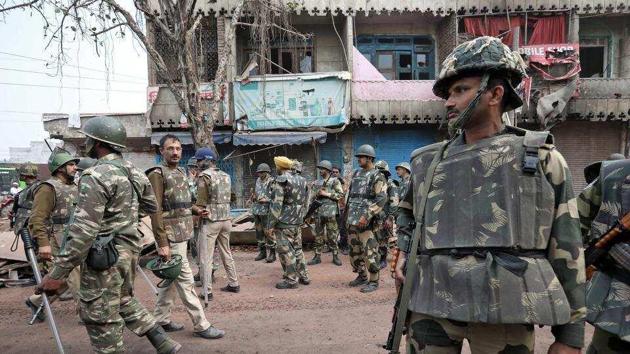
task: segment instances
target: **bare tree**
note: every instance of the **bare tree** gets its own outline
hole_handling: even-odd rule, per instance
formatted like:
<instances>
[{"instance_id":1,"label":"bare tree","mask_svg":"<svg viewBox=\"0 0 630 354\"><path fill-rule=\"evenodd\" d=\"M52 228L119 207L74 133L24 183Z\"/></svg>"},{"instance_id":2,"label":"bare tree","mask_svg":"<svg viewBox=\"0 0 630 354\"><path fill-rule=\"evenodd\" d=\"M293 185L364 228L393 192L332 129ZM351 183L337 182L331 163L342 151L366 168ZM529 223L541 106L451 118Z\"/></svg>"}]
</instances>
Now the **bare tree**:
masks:
<instances>
[{"instance_id":1,"label":"bare tree","mask_svg":"<svg viewBox=\"0 0 630 354\"><path fill-rule=\"evenodd\" d=\"M57 46L57 63L63 65L67 60L64 48L68 42L78 40L91 40L98 55L102 55L108 42L124 36L130 31L143 46L155 67L156 72L173 94L179 107L191 126L192 135L196 146L214 146L212 135L215 120L219 118L222 91L227 82L227 65L233 54L230 47L237 26L251 26L252 40L263 58L268 58L271 40L278 35L305 40L309 36L300 33L291 26L288 16L298 4L279 0L242 0L232 11L229 25L233 30L229 31L224 42L225 47L219 50L218 66L213 80L214 94L210 110L203 102L200 91L201 79L198 63L205 54L195 50L195 38L205 15L197 10L198 0L130 0L135 9L128 8L119 0L56 0L16 1L6 0L0 3L0 14L7 16L9 12L21 9L30 11L41 16L44 22L44 36L47 40L46 47ZM160 36L160 40L168 45L168 54L159 49L147 33L145 21L149 30ZM167 61L174 59L177 65L167 65Z\"/></svg>"}]
</instances>

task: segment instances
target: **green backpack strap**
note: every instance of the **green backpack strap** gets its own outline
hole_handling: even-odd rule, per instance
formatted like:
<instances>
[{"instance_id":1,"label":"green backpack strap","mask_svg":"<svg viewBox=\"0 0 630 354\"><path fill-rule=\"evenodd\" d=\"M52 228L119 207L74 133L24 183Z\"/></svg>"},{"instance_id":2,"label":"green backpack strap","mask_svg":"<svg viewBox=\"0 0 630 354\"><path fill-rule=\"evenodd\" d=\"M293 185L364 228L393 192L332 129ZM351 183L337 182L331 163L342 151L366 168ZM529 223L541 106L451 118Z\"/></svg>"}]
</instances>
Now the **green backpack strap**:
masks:
<instances>
[{"instance_id":1,"label":"green backpack strap","mask_svg":"<svg viewBox=\"0 0 630 354\"><path fill-rule=\"evenodd\" d=\"M540 160L539 151L542 146L546 144L553 144L553 137L549 131L530 131L526 131L524 136L523 145L525 148L525 155L523 158L522 169L523 173L531 175L535 174Z\"/></svg>"}]
</instances>

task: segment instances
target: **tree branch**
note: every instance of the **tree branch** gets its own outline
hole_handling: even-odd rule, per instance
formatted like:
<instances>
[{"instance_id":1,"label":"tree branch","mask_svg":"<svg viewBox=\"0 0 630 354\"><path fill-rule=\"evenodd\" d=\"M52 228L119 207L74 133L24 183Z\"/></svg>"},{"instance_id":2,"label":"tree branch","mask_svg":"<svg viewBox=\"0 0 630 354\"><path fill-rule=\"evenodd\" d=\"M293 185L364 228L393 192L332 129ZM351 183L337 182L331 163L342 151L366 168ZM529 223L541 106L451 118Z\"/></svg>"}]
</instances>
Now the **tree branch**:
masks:
<instances>
[{"instance_id":1,"label":"tree branch","mask_svg":"<svg viewBox=\"0 0 630 354\"><path fill-rule=\"evenodd\" d=\"M38 2L40 0L34 0L32 1L31 1L14 5L13 6L5 7L0 8L0 13L6 12L20 8L29 7L34 4Z\"/></svg>"},{"instance_id":2,"label":"tree branch","mask_svg":"<svg viewBox=\"0 0 630 354\"><path fill-rule=\"evenodd\" d=\"M109 31L121 26L126 26L129 24L126 22L122 22L110 27L109 27L97 32L92 33L92 36L96 37L97 36L104 33L109 32Z\"/></svg>"}]
</instances>

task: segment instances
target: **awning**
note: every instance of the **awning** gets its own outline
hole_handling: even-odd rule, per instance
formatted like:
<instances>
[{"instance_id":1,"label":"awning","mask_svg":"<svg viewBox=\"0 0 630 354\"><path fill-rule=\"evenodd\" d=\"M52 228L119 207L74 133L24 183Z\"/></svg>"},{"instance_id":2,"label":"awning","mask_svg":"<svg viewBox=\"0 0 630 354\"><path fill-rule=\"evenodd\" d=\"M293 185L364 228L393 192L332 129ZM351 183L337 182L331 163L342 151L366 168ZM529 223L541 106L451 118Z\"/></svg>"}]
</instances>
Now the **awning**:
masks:
<instances>
[{"instance_id":1,"label":"awning","mask_svg":"<svg viewBox=\"0 0 630 354\"><path fill-rule=\"evenodd\" d=\"M314 140L321 144L326 142L327 132L296 132L274 131L272 132L254 132L250 133L244 132L238 132L233 134L233 143L235 146L242 145L296 145L309 143Z\"/></svg>"},{"instance_id":2,"label":"awning","mask_svg":"<svg viewBox=\"0 0 630 354\"><path fill-rule=\"evenodd\" d=\"M182 145L194 145L191 132L175 131L173 132L153 132L151 136L151 145L159 145L162 137L168 134L176 136L181 141ZM232 138L232 131L213 131L213 140L215 144L220 144L229 143Z\"/></svg>"}]
</instances>

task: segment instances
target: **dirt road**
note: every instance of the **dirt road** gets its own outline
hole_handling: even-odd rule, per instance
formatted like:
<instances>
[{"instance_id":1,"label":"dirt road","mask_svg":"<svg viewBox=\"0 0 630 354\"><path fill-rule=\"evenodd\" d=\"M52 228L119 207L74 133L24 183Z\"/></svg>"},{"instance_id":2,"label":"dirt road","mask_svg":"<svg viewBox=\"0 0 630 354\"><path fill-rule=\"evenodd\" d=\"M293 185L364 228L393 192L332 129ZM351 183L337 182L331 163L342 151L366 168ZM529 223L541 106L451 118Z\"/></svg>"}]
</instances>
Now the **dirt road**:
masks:
<instances>
[{"instance_id":1,"label":"dirt road","mask_svg":"<svg viewBox=\"0 0 630 354\"><path fill-rule=\"evenodd\" d=\"M234 254L242 289L239 294L223 293L217 290L227 284L223 269L218 271L218 278L215 284L214 298L206 312L211 322L227 332L225 338L212 341L192 337L192 326L181 304L174 306L173 319L187 326L184 331L174 333L173 337L184 346L183 353L385 353L381 346L387 338L395 295L392 280L388 274L382 273L380 290L370 294L361 294L357 289L348 287L346 283L354 278L346 255L342 268L332 265L330 253L323 256L324 263L309 268L313 282L296 290L277 290L273 286L281 277L280 263L269 264L252 261L256 253L236 250ZM3 353L50 353L54 351L52 338L45 322L30 327L27 323L29 312L24 303L24 298L32 292L32 288L0 289L0 332L3 339ZM79 324L72 302L55 303L54 309L63 339L68 353L85 353L90 351L89 340L84 328ZM128 353L154 353L146 338L139 338L125 330L125 342ZM155 306L155 297L139 276L136 281L136 294L149 310ZM553 339L547 328L538 330L536 353L544 353ZM307 252L307 258L312 257L312 252Z\"/></svg>"}]
</instances>

